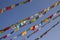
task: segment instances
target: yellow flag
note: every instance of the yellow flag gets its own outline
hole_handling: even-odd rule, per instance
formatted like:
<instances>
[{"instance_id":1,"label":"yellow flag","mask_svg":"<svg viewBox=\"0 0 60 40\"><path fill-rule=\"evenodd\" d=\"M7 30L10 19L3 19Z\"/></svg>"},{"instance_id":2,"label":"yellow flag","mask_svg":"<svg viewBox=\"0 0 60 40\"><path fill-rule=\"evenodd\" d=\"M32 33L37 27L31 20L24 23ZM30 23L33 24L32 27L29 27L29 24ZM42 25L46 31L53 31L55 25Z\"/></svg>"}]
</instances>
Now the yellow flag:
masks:
<instances>
[{"instance_id":1,"label":"yellow flag","mask_svg":"<svg viewBox=\"0 0 60 40\"><path fill-rule=\"evenodd\" d=\"M25 4L27 2L21 2L18 4Z\"/></svg>"},{"instance_id":2,"label":"yellow flag","mask_svg":"<svg viewBox=\"0 0 60 40\"><path fill-rule=\"evenodd\" d=\"M34 28L32 27L29 29L32 30Z\"/></svg>"},{"instance_id":3,"label":"yellow flag","mask_svg":"<svg viewBox=\"0 0 60 40\"><path fill-rule=\"evenodd\" d=\"M22 36L24 36L28 33L25 31L23 33L22 31Z\"/></svg>"},{"instance_id":4,"label":"yellow flag","mask_svg":"<svg viewBox=\"0 0 60 40\"><path fill-rule=\"evenodd\" d=\"M56 5L60 5L60 1L56 3L58 4Z\"/></svg>"},{"instance_id":5,"label":"yellow flag","mask_svg":"<svg viewBox=\"0 0 60 40\"><path fill-rule=\"evenodd\" d=\"M11 5L11 8L14 8L15 6L15 4Z\"/></svg>"},{"instance_id":6,"label":"yellow flag","mask_svg":"<svg viewBox=\"0 0 60 40\"><path fill-rule=\"evenodd\" d=\"M18 28L17 28L13 31L16 32L20 29Z\"/></svg>"},{"instance_id":7,"label":"yellow flag","mask_svg":"<svg viewBox=\"0 0 60 40\"><path fill-rule=\"evenodd\" d=\"M34 18L30 21L33 22L34 22L38 19Z\"/></svg>"}]
</instances>

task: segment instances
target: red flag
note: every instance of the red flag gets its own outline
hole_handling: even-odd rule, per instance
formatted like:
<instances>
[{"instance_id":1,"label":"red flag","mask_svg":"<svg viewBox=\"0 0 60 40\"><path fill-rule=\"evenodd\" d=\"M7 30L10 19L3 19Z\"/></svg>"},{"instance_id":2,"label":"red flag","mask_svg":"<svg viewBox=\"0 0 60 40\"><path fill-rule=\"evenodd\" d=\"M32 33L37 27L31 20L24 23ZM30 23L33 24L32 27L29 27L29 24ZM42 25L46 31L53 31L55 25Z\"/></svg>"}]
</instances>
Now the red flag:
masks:
<instances>
[{"instance_id":1,"label":"red flag","mask_svg":"<svg viewBox=\"0 0 60 40\"><path fill-rule=\"evenodd\" d=\"M6 29L2 29L5 31L9 30L11 28L9 27L4 28Z\"/></svg>"},{"instance_id":2,"label":"red flag","mask_svg":"<svg viewBox=\"0 0 60 40\"><path fill-rule=\"evenodd\" d=\"M27 0L27 2L30 2L32 0Z\"/></svg>"},{"instance_id":3,"label":"red flag","mask_svg":"<svg viewBox=\"0 0 60 40\"><path fill-rule=\"evenodd\" d=\"M2 37L5 38L3 39L7 38L7 35L6 35Z\"/></svg>"},{"instance_id":4,"label":"red flag","mask_svg":"<svg viewBox=\"0 0 60 40\"><path fill-rule=\"evenodd\" d=\"M11 6L9 6L5 8L7 9L5 10L9 10L12 9Z\"/></svg>"},{"instance_id":5,"label":"red flag","mask_svg":"<svg viewBox=\"0 0 60 40\"><path fill-rule=\"evenodd\" d=\"M35 26L33 26L29 29L34 30L35 30Z\"/></svg>"},{"instance_id":6,"label":"red flag","mask_svg":"<svg viewBox=\"0 0 60 40\"><path fill-rule=\"evenodd\" d=\"M30 20L30 17L27 17L29 18L25 18L28 20Z\"/></svg>"},{"instance_id":7,"label":"red flag","mask_svg":"<svg viewBox=\"0 0 60 40\"><path fill-rule=\"evenodd\" d=\"M0 13L4 12L3 11L3 9L0 9Z\"/></svg>"},{"instance_id":8,"label":"red flag","mask_svg":"<svg viewBox=\"0 0 60 40\"><path fill-rule=\"evenodd\" d=\"M49 15L50 20L53 16L53 13L50 17Z\"/></svg>"}]
</instances>

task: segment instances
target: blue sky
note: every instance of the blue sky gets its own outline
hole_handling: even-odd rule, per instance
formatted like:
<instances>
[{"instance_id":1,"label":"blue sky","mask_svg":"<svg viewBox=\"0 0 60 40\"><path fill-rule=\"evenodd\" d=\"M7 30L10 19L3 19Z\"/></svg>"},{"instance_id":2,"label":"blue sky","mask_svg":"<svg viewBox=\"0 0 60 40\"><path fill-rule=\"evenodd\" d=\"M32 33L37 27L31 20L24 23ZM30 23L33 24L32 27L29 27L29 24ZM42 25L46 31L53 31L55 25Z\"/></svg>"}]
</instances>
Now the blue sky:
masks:
<instances>
[{"instance_id":1,"label":"blue sky","mask_svg":"<svg viewBox=\"0 0 60 40\"><path fill-rule=\"evenodd\" d=\"M18 6L17 7L12 9L13 10L6 11L1 14L0 15L0 29L2 29L12 24L16 24L14 23L18 22L23 19L35 14L36 13L46 8L59 1L60 0L32 0L32 2L22 5ZM28 28L34 25L35 24L41 23L40 22L40 21L47 17L55 12L60 9L60 6L58 6L52 9L43 16L40 18L35 22L31 24L27 25L19 30L18 32L14 33L9 37L5 39L2 40L8 40L12 38L16 35L17 35ZM60 26L59 28L60 24L57 25L57 26L50 31L47 35L40 39L43 40L60 40L60 38L58 37L60 37L59 33L60 35L60 30L59 32ZM54 25L59 19L60 21L60 18L58 18L52 22L48 24L38 32L37 33L33 35L28 39L26 40L33 40L43 33L48 29L51 27L53 26L51 25ZM25 0L0 0L0 8L3 8L12 4L19 3L17 2L23 1ZM11 32L12 30L11 29L5 32L1 35L0 36L1 38L4 34L5 35ZM21 36L16 39L17 40L22 40L24 37ZM31 34L30 33L29 31L27 35Z\"/></svg>"}]
</instances>

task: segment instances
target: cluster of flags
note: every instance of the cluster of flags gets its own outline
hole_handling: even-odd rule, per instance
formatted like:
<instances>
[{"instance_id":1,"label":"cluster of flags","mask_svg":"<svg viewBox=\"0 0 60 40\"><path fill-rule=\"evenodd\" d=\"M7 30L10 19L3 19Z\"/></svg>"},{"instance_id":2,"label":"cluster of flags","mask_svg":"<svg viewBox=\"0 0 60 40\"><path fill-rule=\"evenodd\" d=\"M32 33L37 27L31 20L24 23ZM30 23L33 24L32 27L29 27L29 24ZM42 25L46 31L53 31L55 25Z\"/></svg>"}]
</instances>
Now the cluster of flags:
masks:
<instances>
[{"instance_id":1,"label":"cluster of flags","mask_svg":"<svg viewBox=\"0 0 60 40\"><path fill-rule=\"evenodd\" d=\"M41 24L36 24L33 26L24 31L13 38L14 39L15 39L20 36L23 35L21 36L25 36L29 30L35 31L26 37L28 38L33 35L33 34L37 32L42 28L49 23L53 21L57 18L60 17L59 11L60 11L59 9L57 12L44 19L39 23ZM14 30L10 33L6 35L4 35L4 36L0 38L1 40L3 38L4 39L12 35L12 33L17 32L18 29L16 29ZM44 25L43 26L43 24L44 24ZM39 28L39 26L40 26L40 27Z\"/></svg>"},{"instance_id":2,"label":"cluster of flags","mask_svg":"<svg viewBox=\"0 0 60 40\"><path fill-rule=\"evenodd\" d=\"M35 14L32 16L26 18L15 24L12 24L12 25L5 28L1 30L0 29L0 34L1 34L10 29L16 29L16 31L17 31L24 26L30 24L34 22L45 14L47 13L45 12L47 12L51 9L59 5L60 5L60 1L58 2L57 2L49 7L41 11L36 14Z\"/></svg>"},{"instance_id":3,"label":"cluster of flags","mask_svg":"<svg viewBox=\"0 0 60 40\"><path fill-rule=\"evenodd\" d=\"M17 6L25 4L32 1L33 0L25 0L27 1L20 2L16 4L11 5L4 8L0 9L0 14L4 12L5 11L11 10L12 9L16 7Z\"/></svg>"},{"instance_id":4,"label":"cluster of flags","mask_svg":"<svg viewBox=\"0 0 60 40\"><path fill-rule=\"evenodd\" d=\"M15 39L22 35L22 36L26 36L27 33L29 30L32 30L35 31L27 36L28 39L31 36L37 32L42 29L41 28L42 28L49 23L53 21L57 18L60 17L60 14L56 15L54 13L55 17L53 18L53 17L50 20L48 19L48 21L46 23L44 22L45 24L43 25L43 24L41 24L42 21L40 22L40 24L36 24L33 26L24 31L22 33L18 34L17 36L13 37L13 39L11 39L11 40ZM51 17L50 16L48 18ZM23 34L25 34L23 35ZM43 35L45 35L43 34ZM41 24L41 25L40 24Z\"/></svg>"},{"instance_id":5,"label":"cluster of flags","mask_svg":"<svg viewBox=\"0 0 60 40\"><path fill-rule=\"evenodd\" d=\"M3 39L5 39L10 36L15 32L19 31L20 27L21 29L22 27L32 23L36 21L38 20L36 19L38 19L44 15L47 13L45 12L47 12L53 8L60 5L60 1L58 2L57 2L49 7L41 11L36 14L35 14L32 16L26 18L15 24L12 24L12 25L5 28L1 30L0 29L0 34L1 34L10 29L15 29L13 31L8 34L3 36L3 37L0 38L0 40ZM26 30L14 37L12 37L14 38L10 40L12 40L17 38L18 37L22 35L23 36L24 36L29 32L27 31L33 30L34 32L28 35L27 38L28 38L37 32L47 24L51 22L52 20L53 22L56 18L60 17L60 13L59 15L60 10L58 10L58 11L48 17L44 19L38 24L36 24ZM55 25L55 26L54 26L44 33L40 36L40 38L36 38L35 40L37 40L43 37L47 32L48 32L59 23L58 21ZM21 2L17 4L16 3L17 6L21 4L24 4L31 1L29 0L26 1L21 3ZM10 7L6 7L8 8L5 8L5 10L10 10ZM1 10L0 10L1 13L3 11ZM14 7L13 6L13 8L14 8ZM44 25L43 26L43 24L44 24ZM39 26L40 26L40 27L39 28ZM14 6L15 6L15 5L14 5Z\"/></svg>"}]
</instances>

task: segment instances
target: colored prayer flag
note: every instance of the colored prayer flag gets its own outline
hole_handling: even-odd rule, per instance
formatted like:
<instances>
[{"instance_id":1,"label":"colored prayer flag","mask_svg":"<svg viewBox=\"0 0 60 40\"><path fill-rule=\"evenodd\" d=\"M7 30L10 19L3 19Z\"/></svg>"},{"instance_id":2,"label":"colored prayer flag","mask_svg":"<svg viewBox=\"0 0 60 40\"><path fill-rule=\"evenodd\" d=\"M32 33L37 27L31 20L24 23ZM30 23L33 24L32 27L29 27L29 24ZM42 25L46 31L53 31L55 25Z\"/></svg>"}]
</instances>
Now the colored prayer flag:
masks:
<instances>
[{"instance_id":1,"label":"colored prayer flag","mask_svg":"<svg viewBox=\"0 0 60 40\"><path fill-rule=\"evenodd\" d=\"M3 30L0 30L0 34L4 33L3 32Z\"/></svg>"},{"instance_id":2,"label":"colored prayer flag","mask_svg":"<svg viewBox=\"0 0 60 40\"><path fill-rule=\"evenodd\" d=\"M30 21L33 22L34 22L38 19L34 18Z\"/></svg>"},{"instance_id":3,"label":"colored prayer flag","mask_svg":"<svg viewBox=\"0 0 60 40\"><path fill-rule=\"evenodd\" d=\"M2 37L5 38L3 39L7 38L7 35L6 35Z\"/></svg>"},{"instance_id":4,"label":"colored prayer flag","mask_svg":"<svg viewBox=\"0 0 60 40\"><path fill-rule=\"evenodd\" d=\"M28 33L25 31L23 33L22 31L22 36L24 36Z\"/></svg>"},{"instance_id":5,"label":"colored prayer flag","mask_svg":"<svg viewBox=\"0 0 60 40\"><path fill-rule=\"evenodd\" d=\"M44 21L44 23L48 21L47 17L46 19L42 20L43 23Z\"/></svg>"},{"instance_id":6,"label":"colored prayer flag","mask_svg":"<svg viewBox=\"0 0 60 40\"><path fill-rule=\"evenodd\" d=\"M32 30L36 29L35 28L35 26L33 26L29 29Z\"/></svg>"},{"instance_id":7,"label":"colored prayer flag","mask_svg":"<svg viewBox=\"0 0 60 40\"><path fill-rule=\"evenodd\" d=\"M7 27L2 30L6 31L10 29L10 28L11 27Z\"/></svg>"},{"instance_id":8,"label":"colored prayer flag","mask_svg":"<svg viewBox=\"0 0 60 40\"><path fill-rule=\"evenodd\" d=\"M11 8L14 8L15 6L15 4L11 5Z\"/></svg>"},{"instance_id":9,"label":"colored prayer flag","mask_svg":"<svg viewBox=\"0 0 60 40\"><path fill-rule=\"evenodd\" d=\"M13 31L16 32L20 29L17 28Z\"/></svg>"},{"instance_id":10,"label":"colored prayer flag","mask_svg":"<svg viewBox=\"0 0 60 40\"><path fill-rule=\"evenodd\" d=\"M7 9L5 10L9 10L12 9L11 6L9 6L5 8Z\"/></svg>"},{"instance_id":11,"label":"colored prayer flag","mask_svg":"<svg viewBox=\"0 0 60 40\"><path fill-rule=\"evenodd\" d=\"M18 4L22 4L20 5L27 3L25 2L21 2Z\"/></svg>"},{"instance_id":12,"label":"colored prayer flag","mask_svg":"<svg viewBox=\"0 0 60 40\"><path fill-rule=\"evenodd\" d=\"M3 9L0 9L0 13L3 13Z\"/></svg>"}]
</instances>

